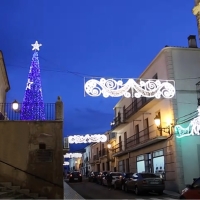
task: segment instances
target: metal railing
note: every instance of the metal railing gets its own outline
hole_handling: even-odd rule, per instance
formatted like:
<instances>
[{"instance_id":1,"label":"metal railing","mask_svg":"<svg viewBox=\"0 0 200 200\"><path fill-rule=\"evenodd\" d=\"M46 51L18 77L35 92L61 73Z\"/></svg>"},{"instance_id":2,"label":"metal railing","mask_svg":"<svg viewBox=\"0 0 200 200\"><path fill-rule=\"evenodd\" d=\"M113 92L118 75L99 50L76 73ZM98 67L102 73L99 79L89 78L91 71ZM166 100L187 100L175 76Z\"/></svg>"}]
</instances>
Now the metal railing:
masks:
<instances>
[{"instance_id":1,"label":"metal railing","mask_svg":"<svg viewBox=\"0 0 200 200\"><path fill-rule=\"evenodd\" d=\"M113 121L114 123L115 124L111 125L111 129L113 129L120 125L122 122L121 113L119 113L117 117L115 117Z\"/></svg>"},{"instance_id":2,"label":"metal railing","mask_svg":"<svg viewBox=\"0 0 200 200\"><path fill-rule=\"evenodd\" d=\"M148 141L157 137L158 136L157 134L157 130L155 126L156 125L153 125L139 132L128 138L127 139L125 143L126 150L127 149L128 149L139 144L144 143Z\"/></svg>"},{"instance_id":3,"label":"metal railing","mask_svg":"<svg viewBox=\"0 0 200 200\"><path fill-rule=\"evenodd\" d=\"M124 142L120 141L122 142L120 142L114 146L113 147L113 152L116 153L121 151L124 150L123 146Z\"/></svg>"},{"instance_id":4,"label":"metal railing","mask_svg":"<svg viewBox=\"0 0 200 200\"><path fill-rule=\"evenodd\" d=\"M107 148L103 148L101 151L101 152L100 156L104 156L107 155Z\"/></svg>"},{"instance_id":5,"label":"metal railing","mask_svg":"<svg viewBox=\"0 0 200 200\"><path fill-rule=\"evenodd\" d=\"M150 98L142 97L140 98L135 98L133 102L126 108L125 108L124 113L124 117L125 121L127 119L137 112L144 106L152 100L155 98Z\"/></svg>"},{"instance_id":6,"label":"metal railing","mask_svg":"<svg viewBox=\"0 0 200 200\"><path fill-rule=\"evenodd\" d=\"M94 161L99 160L99 155L94 155L93 158Z\"/></svg>"},{"instance_id":7,"label":"metal railing","mask_svg":"<svg viewBox=\"0 0 200 200\"><path fill-rule=\"evenodd\" d=\"M12 107L12 103L0 103L0 121L5 120L24 120L22 117L22 110L23 108L23 113L27 113L27 121L53 120L55 120L55 103L45 103L42 105L43 109L41 109L41 104L32 104L31 109L32 109L30 114L28 106L23 106L23 104L19 104L19 109L15 111Z\"/></svg>"}]
</instances>

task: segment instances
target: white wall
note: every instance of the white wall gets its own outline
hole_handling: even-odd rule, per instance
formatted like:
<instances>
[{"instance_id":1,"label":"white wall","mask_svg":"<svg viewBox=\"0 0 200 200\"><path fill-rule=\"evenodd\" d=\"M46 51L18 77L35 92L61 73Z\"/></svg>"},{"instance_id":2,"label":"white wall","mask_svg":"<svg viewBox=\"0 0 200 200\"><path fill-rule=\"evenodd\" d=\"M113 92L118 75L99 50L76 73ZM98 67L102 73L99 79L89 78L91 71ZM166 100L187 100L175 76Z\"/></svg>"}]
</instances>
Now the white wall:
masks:
<instances>
[{"instance_id":1,"label":"white wall","mask_svg":"<svg viewBox=\"0 0 200 200\"><path fill-rule=\"evenodd\" d=\"M200 77L200 50L198 49L187 48L180 50L172 49L172 53L174 70L174 75L176 82L176 86L177 94L176 92L177 113L176 117L178 118L188 114L197 110L197 102L196 83L200 81L200 79L195 77ZM199 153L196 146L200 144L200 136L191 136L185 137L180 139L176 138L176 142L181 148L182 160L185 184L191 183L193 178L199 177L200 175L198 157L199 159ZM186 127L190 121L181 126ZM179 119L177 123L181 122Z\"/></svg>"}]
</instances>

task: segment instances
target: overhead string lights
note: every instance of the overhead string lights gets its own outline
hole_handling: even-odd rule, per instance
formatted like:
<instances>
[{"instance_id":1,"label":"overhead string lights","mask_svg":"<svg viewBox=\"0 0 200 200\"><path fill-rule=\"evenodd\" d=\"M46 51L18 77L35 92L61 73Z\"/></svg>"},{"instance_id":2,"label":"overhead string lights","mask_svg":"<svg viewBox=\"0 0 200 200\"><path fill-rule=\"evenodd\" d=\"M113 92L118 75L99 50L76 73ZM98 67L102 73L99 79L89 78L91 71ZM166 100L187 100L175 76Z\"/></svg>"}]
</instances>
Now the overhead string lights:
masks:
<instances>
[{"instance_id":1,"label":"overhead string lights","mask_svg":"<svg viewBox=\"0 0 200 200\"><path fill-rule=\"evenodd\" d=\"M123 96L127 98L133 98L133 97L137 98L144 97L151 98L153 97L158 99L162 97L165 98L170 99L168 98L173 98L175 94L175 82L174 80L170 80L148 79L120 79L114 78L116 79L110 78L112 79L98 78L92 78L86 81L85 77L84 88L85 94L94 97L102 96L106 98L109 97L119 97Z\"/></svg>"},{"instance_id":2,"label":"overhead string lights","mask_svg":"<svg viewBox=\"0 0 200 200\"><path fill-rule=\"evenodd\" d=\"M82 156L82 154L80 153L66 153L64 156L64 158L81 158Z\"/></svg>"},{"instance_id":3,"label":"overhead string lights","mask_svg":"<svg viewBox=\"0 0 200 200\"><path fill-rule=\"evenodd\" d=\"M107 136L103 134L95 134L91 135L87 134L85 136L79 135L69 136L68 138L68 142L71 143L76 143L74 144L81 143L85 143L100 142L106 142L107 140Z\"/></svg>"}]
</instances>

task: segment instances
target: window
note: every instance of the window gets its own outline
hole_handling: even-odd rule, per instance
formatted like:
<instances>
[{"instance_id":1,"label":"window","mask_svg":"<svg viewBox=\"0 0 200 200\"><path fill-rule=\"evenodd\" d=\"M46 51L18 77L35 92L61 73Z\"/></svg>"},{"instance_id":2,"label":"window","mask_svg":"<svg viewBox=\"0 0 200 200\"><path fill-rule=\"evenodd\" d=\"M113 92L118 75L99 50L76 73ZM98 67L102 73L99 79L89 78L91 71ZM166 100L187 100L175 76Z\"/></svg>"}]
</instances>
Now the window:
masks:
<instances>
[{"instance_id":1,"label":"window","mask_svg":"<svg viewBox=\"0 0 200 200\"><path fill-rule=\"evenodd\" d=\"M151 78L154 79L158 79L158 77L157 73Z\"/></svg>"},{"instance_id":2,"label":"window","mask_svg":"<svg viewBox=\"0 0 200 200\"><path fill-rule=\"evenodd\" d=\"M137 161L140 161L144 160L144 155L141 155L137 156Z\"/></svg>"},{"instance_id":3,"label":"window","mask_svg":"<svg viewBox=\"0 0 200 200\"><path fill-rule=\"evenodd\" d=\"M46 144L44 143L39 143L39 149L46 149Z\"/></svg>"},{"instance_id":4,"label":"window","mask_svg":"<svg viewBox=\"0 0 200 200\"><path fill-rule=\"evenodd\" d=\"M164 154L163 150L157 150L159 151L154 151L153 154L154 159L156 157L163 156Z\"/></svg>"}]
</instances>

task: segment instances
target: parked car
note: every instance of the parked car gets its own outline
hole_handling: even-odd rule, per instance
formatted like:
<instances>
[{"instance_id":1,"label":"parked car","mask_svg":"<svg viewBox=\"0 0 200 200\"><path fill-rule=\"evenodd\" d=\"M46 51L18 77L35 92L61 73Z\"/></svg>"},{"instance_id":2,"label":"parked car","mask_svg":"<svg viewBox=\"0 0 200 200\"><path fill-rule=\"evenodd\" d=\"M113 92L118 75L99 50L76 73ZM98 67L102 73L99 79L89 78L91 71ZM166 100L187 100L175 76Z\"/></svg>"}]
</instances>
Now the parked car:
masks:
<instances>
[{"instance_id":1,"label":"parked car","mask_svg":"<svg viewBox=\"0 0 200 200\"><path fill-rule=\"evenodd\" d=\"M186 187L183 191L182 189L182 192L179 199L200 199L200 178L194 179L194 182L190 185L186 185Z\"/></svg>"},{"instance_id":2,"label":"parked car","mask_svg":"<svg viewBox=\"0 0 200 200\"><path fill-rule=\"evenodd\" d=\"M114 187L115 189L119 189L124 190L124 186L126 181L133 176L133 173L122 173L122 175L118 178L120 179L116 179L114 183Z\"/></svg>"},{"instance_id":3,"label":"parked car","mask_svg":"<svg viewBox=\"0 0 200 200\"><path fill-rule=\"evenodd\" d=\"M119 180L121 175L122 177L122 173L120 172L110 172L110 174L112 177L112 183L110 184L114 185L115 182L118 178ZM103 177L102 181L102 185L107 185L107 181L106 177L108 174L104 177Z\"/></svg>"},{"instance_id":4,"label":"parked car","mask_svg":"<svg viewBox=\"0 0 200 200\"><path fill-rule=\"evenodd\" d=\"M78 171L74 171L70 173L69 178L69 182L77 181L82 182L82 176L80 172Z\"/></svg>"},{"instance_id":5,"label":"parked car","mask_svg":"<svg viewBox=\"0 0 200 200\"><path fill-rule=\"evenodd\" d=\"M102 182L104 177L106 176L108 172L106 171L102 171L104 172L100 172L97 178L97 180L98 184L102 185L104 183Z\"/></svg>"},{"instance_id":6,"label":"parked car","mask_svg":"<svg viewBox=\"0 0 200 200\"><path fill-rule=\"evenodd\" d=\"M140 195L142 193L151 192L155 192L159 194L163 194L163 190L165 189L165 184L163 179L159 177L155 174L151 173L134 173L132 177L128 179L125 183L125 188L124 188L127 193L129 190L134 191L136 195Z\"/></svg>"},{"instance_id":7,"label":"parked car","mask_svg":"<svg viewBox=\"0 0 200 200\"><path fill-rule=\"evenodd\" d=\"M90 172L88 176L88 181L91 182L96 182L97 180L97 178L99 174L99 172Z\"/></svg>"}]
</instances>

